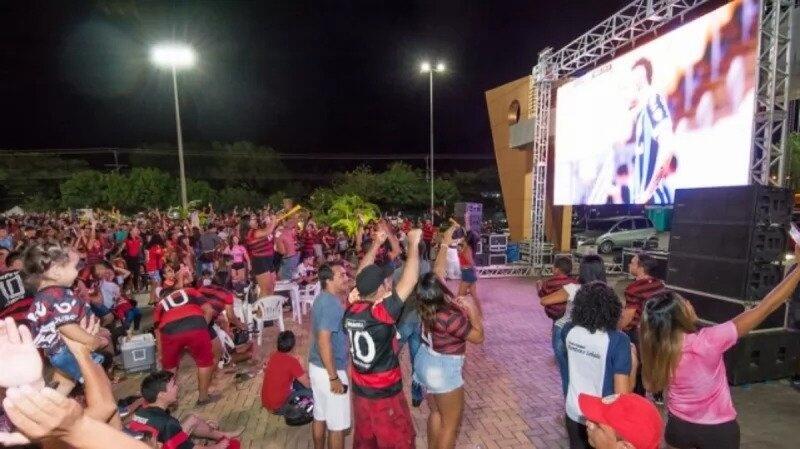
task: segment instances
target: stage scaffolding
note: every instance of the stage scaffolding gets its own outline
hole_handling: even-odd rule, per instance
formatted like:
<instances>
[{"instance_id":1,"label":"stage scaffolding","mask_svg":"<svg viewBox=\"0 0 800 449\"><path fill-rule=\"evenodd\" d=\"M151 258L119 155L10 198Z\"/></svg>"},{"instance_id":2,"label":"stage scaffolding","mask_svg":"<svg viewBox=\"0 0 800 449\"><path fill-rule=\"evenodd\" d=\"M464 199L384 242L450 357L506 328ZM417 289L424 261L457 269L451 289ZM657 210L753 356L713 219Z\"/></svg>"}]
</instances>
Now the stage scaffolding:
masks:
<instances>
[{"instance_id":1,"label":"stage scaffolding","mask_svg":"<svg viewBox=\"0 0 800 449\"><path fill-rule=\"evenodd\" d=\"M643 38L678 19L684 20L686 14L705 4L711 0L636 0L557 51L547 48L540 52L537 65L533 68L529 100L531 113L536 122L536 132L533 144L532 218L531 263L536 272L545 268L544 231L546 180L551 128L551 94L556 82L615 56L616 52L626 47L635 46L638 39ZM785 149L787 130L791 21L792 0L762 0L761 6L756 107L751 155L751 182L761 184L783 185L786 173Z\"/></svg>"}]
</instances>

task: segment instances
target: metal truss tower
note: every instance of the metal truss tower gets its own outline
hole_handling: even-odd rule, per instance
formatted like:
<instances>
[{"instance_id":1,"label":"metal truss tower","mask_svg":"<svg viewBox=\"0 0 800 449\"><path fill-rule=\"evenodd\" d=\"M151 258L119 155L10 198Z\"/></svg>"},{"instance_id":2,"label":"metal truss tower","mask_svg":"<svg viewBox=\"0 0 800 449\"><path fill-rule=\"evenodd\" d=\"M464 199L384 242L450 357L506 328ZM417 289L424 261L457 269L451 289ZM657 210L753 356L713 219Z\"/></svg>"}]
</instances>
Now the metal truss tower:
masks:
<instances>
[{"instance_id":1,"label":"metal truss tower","mask_svg":"<svg viewBox=\"0 0 800 449\"><path fill-rule=\"evenodd\" d=\"M762 0L760 16L760 28L758 52L758 75L751 161L751 183L765 185L783 186L786 178L786 143L788 130L789 102L788 98L791 57L790 49L791 17L794 4L793 0Z\"/></svg>"},{"instance_id":2,"label":"metal truss tower","mask_svg":"<svg viewBox=\"0 0 800 449\"><path fill-rule=\"evenodd\" d=\"M546 189L546 177L550 139L550 115L552 90L558 81L613 57L621 49L635 45L638 39L643 38L706 3L711 0L636 0L556 52L545 49L541 52L533 73L530 97L531 111L536 121L536 133L533 145L532 222L531 261L535 269L542 269L544 254L544 225ZM792 0L762 0L760 21L759 64L756 114L753 136L751 175L754 183L783 185L785 174L785 148L787 131L789 70Z\"/></svg>"}]
</instances>

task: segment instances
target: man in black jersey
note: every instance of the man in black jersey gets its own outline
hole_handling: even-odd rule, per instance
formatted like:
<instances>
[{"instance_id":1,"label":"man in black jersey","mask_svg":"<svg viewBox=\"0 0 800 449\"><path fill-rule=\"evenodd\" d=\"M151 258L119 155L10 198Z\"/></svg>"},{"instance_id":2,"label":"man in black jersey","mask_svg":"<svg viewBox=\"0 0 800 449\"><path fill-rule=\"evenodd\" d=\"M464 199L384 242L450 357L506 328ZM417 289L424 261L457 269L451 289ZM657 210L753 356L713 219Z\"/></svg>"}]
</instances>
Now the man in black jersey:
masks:
<instances>
[{"instance_id":1,"label":"man in black jersey","mask_svg":"<svg viewBox=\"0 0 800 449\"><path fill-rule=\"evenodd\" d=\"M419 276L419 245L422 234L420 228L408 232L408 255L401 278L392 290L391 270L374 264L375 254L388 237L384 230L377 231L370 249L361 262L356 279L356 288L350 296L351 303L344 314L344 327L349 336L352 365L352 382L354 418L354 449L413 449L415 434L408 405L402 390L402 375L397 354L399 349L395 324L402 312L404 301L412 294Z\"/></svg>"},{"instance_id":2,"label":"man in black jersey","mask_svg":"<svg viewBox=\"0 0 800 449\"><path fill-rule=\"evenodd\" d=\"M238 445L238 440L235 444L231 444L241 432L225 432L219 431L216 424L205 420L195 415L189 415L182 423L172 416L168 410L178 399L178 387L175 375L168 371L161 371L148 375L141 383L141 393L148 405L136 411L132 421L128 426L130 430L151 434L153 439L160 443L162 449L190 449L195 448L224 449ZM209 445L197 445L192 442L191 436L212 440L217 442Z\"/></svg>"}]
</instances>

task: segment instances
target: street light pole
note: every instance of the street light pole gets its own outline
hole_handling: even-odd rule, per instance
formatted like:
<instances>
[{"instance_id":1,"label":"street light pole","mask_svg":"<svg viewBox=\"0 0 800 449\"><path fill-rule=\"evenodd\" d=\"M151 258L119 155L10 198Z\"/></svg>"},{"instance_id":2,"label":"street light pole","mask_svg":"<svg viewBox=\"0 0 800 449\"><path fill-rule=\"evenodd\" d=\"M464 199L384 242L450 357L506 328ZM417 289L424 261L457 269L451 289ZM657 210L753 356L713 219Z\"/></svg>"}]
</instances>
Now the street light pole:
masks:
<instances>
[{"instance_id":1,"label":"street light pole","mask_svg":"<svg viewBox=\"0 0 800 449\"><path fill-rule=\"evenodd\" d=\"M178 69L188 68L194 65L196 58L195 54L191 47L177 43L168 43L154 46L151 53L152 62L157 66L171 69L172 74L174 101L176 125L178 149L181 203L183 213L188 213L188 205L183 148L182 131L180 115L177 75Z\"/></svg>"},{"instance_id":2,"label":"street light pole","mask_svg":"<svg viewBox=\"0 0 800 449\"><path fill-rule=\"evenodd\" d=\"M186 214L188 211L188 206L184 159L181 123L180 115L178 89L177 78L177 71L175 65L172 65L172 71L175 111L178 150L179 164L180 188L182 209Z\"/></svg>"},{"instance_id":3,"label":"street light pole","mask_svg":"<svg viewBox=\"0 0 800 449\"><path fill-rule=\"evenodd\" d=\"M441 73L445 72L446 68L444 62L439 62L433 67L430 62L423 62L420 67L422 73L427 73L429 76L429 97L430 119L430 160L429 164L430 182L430 216L432 223L434 219L434 207L435 203L434 192L434 119L433 96L433 81L434 71Z\"/></svg>"},{"instance_id":4,"label":"street light pole","mask_svg":"<svg viewBox=\"0 0 800 449\"><path fill-rule=\"evenodd\" d=\"M430 171L430 213L431 221L433 224L434 218L434 119L433 96L433 70L429 70L429 85L430 107L430 163L429 167Z\"/></svg>"}]
</instances>

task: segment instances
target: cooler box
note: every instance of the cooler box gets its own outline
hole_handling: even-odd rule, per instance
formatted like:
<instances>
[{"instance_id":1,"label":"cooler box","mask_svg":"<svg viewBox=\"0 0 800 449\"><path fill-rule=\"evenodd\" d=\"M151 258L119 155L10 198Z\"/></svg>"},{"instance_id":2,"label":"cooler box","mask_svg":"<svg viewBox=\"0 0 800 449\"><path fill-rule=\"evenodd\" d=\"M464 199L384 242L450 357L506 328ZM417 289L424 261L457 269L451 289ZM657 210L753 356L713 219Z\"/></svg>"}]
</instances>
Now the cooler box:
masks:
<instances>
[{"instance_id":1,"label":"cooler box","mask_svg":"<svg viewBox=\"0 0 800 449\"><path fill-rule=\"evenodd\" d=\"M132 372L147 371L155 368L156 363L155 342L153 335L149 333L138 335L132 337L128 340L123 342L120 348L124 368L128 373Z\"/></svg>"},{"instance_id":2,"label":"cooler box","mask_svg":"<svg viewBox=\"0 0 800 449\"><path fill-rule=\"evenodd\" d=\"M519 244L517 243L508 243L506 250L507 261L510 263L519 261L520 257Z\"/></svg>"}]
</instances>

